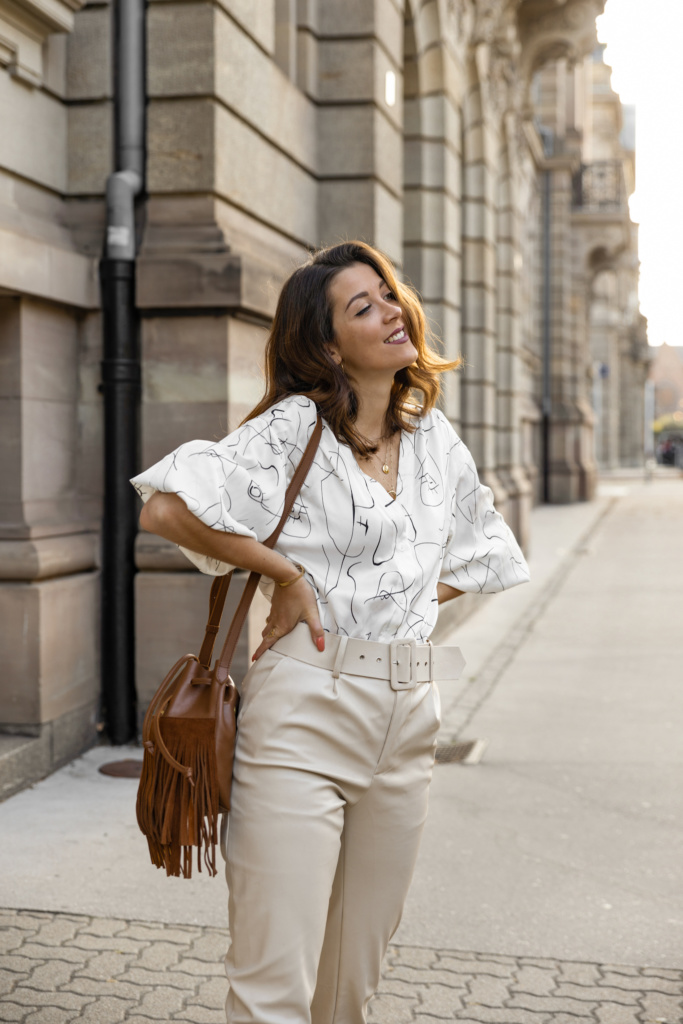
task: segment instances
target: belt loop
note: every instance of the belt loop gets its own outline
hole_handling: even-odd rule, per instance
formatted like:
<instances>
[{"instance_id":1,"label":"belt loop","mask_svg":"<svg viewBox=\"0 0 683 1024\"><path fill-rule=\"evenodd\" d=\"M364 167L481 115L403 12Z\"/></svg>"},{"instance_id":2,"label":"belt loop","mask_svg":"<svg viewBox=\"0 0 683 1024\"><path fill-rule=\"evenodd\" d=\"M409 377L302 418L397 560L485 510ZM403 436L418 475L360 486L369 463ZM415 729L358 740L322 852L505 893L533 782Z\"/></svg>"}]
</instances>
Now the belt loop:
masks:
<instances>
[{"instance_id":1,"label":"belt loop","mask_svg":"<svg viewBox=\"0 0 683 1024\"><path fill-rule=\"evenodd\" d=\"M349 639L347 635L342 635L340 638L332 671L332 676L336 681L339 677L342 666L347 643Z\"/></svg>"},{"instance_id":2,"label":"belt loop","mask_svg":"<svg viewBox=\"0 0 683 1024\"><path fill-rule=\"evenodd\" d=\"M428 670L428 682L433 682L433 662L432 658L433 652L433 645L432 641L428 639L426 643L429 647Z\"/></svg>"}]
</instances>

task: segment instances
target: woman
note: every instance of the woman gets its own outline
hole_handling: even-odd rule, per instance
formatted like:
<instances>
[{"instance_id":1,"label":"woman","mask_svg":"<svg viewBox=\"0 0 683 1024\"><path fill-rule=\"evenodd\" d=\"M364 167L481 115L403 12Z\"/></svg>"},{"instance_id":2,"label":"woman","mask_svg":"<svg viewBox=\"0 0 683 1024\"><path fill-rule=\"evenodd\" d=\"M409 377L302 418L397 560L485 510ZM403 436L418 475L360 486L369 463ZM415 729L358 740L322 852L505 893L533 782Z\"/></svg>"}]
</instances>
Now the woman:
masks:
<instances>
[{"instance_id":1,"label":"woman","mask_svg":"<svg viewBox=\"0 0 683 1024\"><path fill-rule=\"evenodd\" d=\"M425 818L440 711L434 678L455 678L459 669L457 648L429 648L439 604L466 591L493 592L528 580L527 566L515 539L492 504L490 490L480 484L468 450L435 405L441 372L457 367L428 348L420 302L381 253L355 241L319 251L284 284L266 349L266 395L240 427L221 442L190 441L133 481L145 501L141 526L178 544L202 571L219 575L235 565L264 574L272 606L242 689L227 852L231 946L225 963L230 984L226 1013L231 1024L361 1024L380 977L381 960L401 917ZM324 421L322 440L303 488L274 550L262 546L281 516L285 490L314 427L319 409ZM421 408L409 403L421 393Z\"/></svg>"}]
</instances>

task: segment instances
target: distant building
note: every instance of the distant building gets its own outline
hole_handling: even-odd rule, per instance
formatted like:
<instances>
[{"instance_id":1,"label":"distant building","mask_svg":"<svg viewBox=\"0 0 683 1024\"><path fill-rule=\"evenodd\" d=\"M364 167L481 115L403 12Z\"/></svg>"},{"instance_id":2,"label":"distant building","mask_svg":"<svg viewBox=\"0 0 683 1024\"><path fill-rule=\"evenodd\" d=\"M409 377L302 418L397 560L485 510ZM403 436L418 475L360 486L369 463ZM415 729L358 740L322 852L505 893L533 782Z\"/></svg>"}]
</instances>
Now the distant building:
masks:
<instances>
[{"instance_id":1,"label":"distant building","mask_svg":"<svg viewBox=\"0 0 683 1024\"><path fill-rule=\"evenodd\" d=\"M223 0L218 4L181 0L147 4L146 188L136 207L136 283L142 368L141 467L191 437L216 438L235 426L261 395L259 362L279 285L311 246L362 236L385 250L419 290L445 354L464 354L466 367L447 381L442 407L472 450L482 476L524 546L533 503L585 501L593 495L597 467L642 462L643 387L648 351L637 299L637 230L627 210L634 179L632 114L621 107L595 42L595 19L605 0L362 0ZM5 488L0 509L0 631L10 657L0 698L0 729L35 736L31 763L45 771L91 742L100 712L99 615L103 469L101 371L103 325L97 272L105 234L105 184L114 167L111 11L107 2L0 0L0 352L3 370L1 445ZM141 534L136 547L138 625L137 696L142 709L173 658L196 645L207 598L207 585L172 546ZM257 609L251 619L252 640L261 630ZM114 247L128 236L118 228L108 240Z\"/></svg>"}]
</instances>

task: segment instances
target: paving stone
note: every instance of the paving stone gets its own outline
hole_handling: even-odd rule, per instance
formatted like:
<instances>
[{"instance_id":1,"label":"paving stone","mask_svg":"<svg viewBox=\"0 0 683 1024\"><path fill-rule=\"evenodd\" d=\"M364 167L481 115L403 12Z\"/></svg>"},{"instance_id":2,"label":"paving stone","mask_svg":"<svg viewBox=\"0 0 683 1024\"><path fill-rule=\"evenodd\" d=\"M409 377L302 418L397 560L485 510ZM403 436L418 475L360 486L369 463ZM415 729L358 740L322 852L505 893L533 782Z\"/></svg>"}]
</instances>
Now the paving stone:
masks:
<instances>
[{"instance_id":1,"label":"paving stone","mask_svg":"<svg viewBox=\"0 0 683 1024\"><path fill-rule=\"evenodd\" d=\"M22 955L13 954L2 957L2 966L4 970L14 973L21 974L28 976L35 969L37 962L35 958L26 957Z\"/></svg>"},{"instance_id":2,"label":"paving stone","mask_svg":"<svg viewBox=\"0 0 683 1024\"><path fill-rule=\"evenodd\" d=\"M29 1011L26 1006L4 1000L0 1004L0 1019L4 1022L8 1022L22 1021L26 1016Z\"/></svg>"},{"instance_id":3,"label":"paving stone","mask_svg":"<svg viewBox=\"0 0 683 1024\"><path fill-rule=\"evenodd\" d=\"M600 969L601 973L610 972L633 977L640 976L640 969L632 965L606 964L600 964Z\"/></svg>"},{"instance_id":4,"label":"paving stone","mask_svg":"<svg viewBox=\"0 0 683 1024\"><path fill-rule=\"evenodd\" d=\"M605 984L618 988L631 991L657 991L664 994L677 995L681 993L681 980L672 981L654 977L632 976L618 975L611 972L607 972L603 975Z\"/></svg>"},{"instance_id":5,"label":"paving stone","mask_svg":"<svg viewBox=\"0 0 683 1024\"><path fill-rule=\"evenodd\" d=\"M609 1004L604 1004L596 1008L594 1016L600 1024L640 1024L639 1007L629 1007L621 1005Z\"/></svg>"},{"instance_id":6,"label":"paving stone","mask_svg":"<svg viewBox=\"0 0 683 1024\"><path fill-rule=\"evenodd\" d=\"M405 966L396 966L390 977L406 982L423 985L442 984L450 987L461 988L463 984L463 978L454 972L435 969L418 969Z\"/></svg>"},{"instance_id":7,"label":"paving stone","mask_svg":"<svg viewBox=\"0 0 683 1024\"><path fill-rule=\"evenodd\" d=\"M19 928L27 932L38 928L42 919L35 916L29 912L16 910L5 908L0 908L0 927L14 927Z\"/></svg>"},{"instance_id":8,"label":"paving stone","mask_svg":"<svg viewBox=\"0 0 683 1024\"><path fill-rule=\"evenodd\" d=\"M213 932L208 932L193 941L189 954L190 958L212 962L223 961L228 950L229 940L227 933L217 931Z\"/></svg>"},{"instance_id":9,"label":"paving stone","mask_svg":"<svg viewBox=\"0 0 683 1024\"><path fill-rule=\"evenodd\" d=\"M62 987L62 991L67 991L86 996L96 996L105 995L120 999L130 999L137 1002L147 989L142 986L126 983L117 978L97 979L79 977L74 978L66 985Z\"/></svg>"},{"instance_id":10,"label":"paving stone","mask_svg":"<svg viewBox=\"0 0 683 1024\"><path fill-rule=\"evenodd\" d=\"M72 939L68 940L62 948L76 948L89 951L110 951L122 953L137 953L145 946L139 942L124 938L119 935L107 936L101 936L84 933L80 933Z\"/></svg>"},{"instance_id":11,"label":"paving stone","mask_svg":"<svg viewBox=\"0 0 683 1024\"><path fill-rule=\"evenodd\" d=\"M215 1010L197 1005L185 1007L182 1017L175 1017L173 1022L180 1022L180 1024L225 1024L225 1009Z\"/></svg>"},{"instance_id":12,"label":"paving stone","mask_svg":"<svg viewBox=\"0 0 683 1024\"><path fill-rule=\"evenodd\" d=\"M598 1004L597 1001L582 1001L554 996L538 996L527 993L516 993L508 1000L508 1005L541 1013L554 1013L563 1012L569 1014L589 1015Z\"/></svg>"},{"instance_id":13,"label":"paving stone","mask_svg":"<svg viewBox=\"0 0 683 1024\"><path fill-rule=\"evenodd\" d=\"M67 983L73 975L76 965L59 960L52 960L47 963L39 964L32 972L29 980L25 983L32 988L50 991Z\"/></svg>"},{"instance_id":14,"label":"paving stone","mask_svg":"<svg viewBox=\"0 0 683 1024\"><path fill-rule=\"evenodd\" d=\"M228 992L228 985L227 978L220 978L216 977L201 983L195 996L188 1000L188 1005L199 1004L211 1009L220 1009L224 1008Z\"/></svg>"},{"instance_id":15,"label":"paving stone","mask_svg":"<svg viewBox=\"0 0 683 1024\"><path fill-rule=\"evenodd\" d=\"M374 997L371 1001L369 1007L369 1020L375 1024L410 1024L413 1019L413 1009L418 1005L416 999L405 999L383 994Z\"/></svg>"},{"instance_id":16,"label":"paving stone","mask_svg":"<svg viewBox=\"0 0 683 1024\"><path fill-rule=\"evenodd\" d=\"M595 1018L592 1016L577 1016L573 1013L566 1014L564 1013L554 1013L552 1016L552 1024L595 1024Z\"/></svg>"},{"instance_id":17,"label":"paving stone","mask_svg":"<svg viewBox=\"0 0 683 1024\"><path fill-rule=\"evenodd\" d=\"M683 986L683 971L658 968L645 968L639 972L642 976L649 977L660 977L667 980L677 981Z\"/></svg>"},{"instance_id":18,"label":"paving stone","mask_svg":"<svg viewBox=\"0 0 683 1024\"><path fill-rule=\"evenodd\" d=\"M102 997L86 1007L79 1019L79 1024L118 1024L124 1020L128 1012L137 1006L133 1001L119 999L111 997Z\"/></svg>"},{"instance_id":19,"label":"paving stone","mask_svg":"<svg viewBox=\"0 0 683 1024\"><path fill-rule=\"evenodd\" d=\"M68 940L73 939L76 935L78 930L89 923L89 918L75 918L60 915L51 920L42 922L32 941L46 945L57 946Z\"/></svg>"},{"instance_id":20,"label":"paving stone","mask_svg":"<svg viewBox=\"0 0 683 1024\"><path fill-rule=\"evenodd\" d=\"M623 989L606 986L589 986L577 985L570 983L560 982L555 993L558 997L566 996L573 999L595 1002L612 1002L627 1005L634 1005L637 1000L635 994Z\"/></svg>"},{"instance_id":21,"label":"paving stone","mask_svg":"<svg viewBox=\"0 0 683 1024\"><path fill-rule=\"evenodd\" d=\"M23 972L11 971L0 968L0 996L8 995L22 980L24 980L29 976L28 972Z\"/></svg>"},{"instance_id":22,"label":"paving stone","mask_svg":"<svg viewBox=\"0 0 683 1024\"><path fill-rule=\"evenodd\" d=\"M420 1011L431 1016L449 1019L454 1019L456 1011L463 1008L463 999L457 994L459 990L464 996L465 989L457 990L453 988L436 984L429 986L420 993Z\"/></svg>"},{"instance_id":23,"label":"paving stone","mask_svg":"<svg viewBox=\"0 0 683 1024\"><path fill-rule=\"evenodd\" d=\"M77 1016L78 1011L72 1011L61 1009L54 1007L43 1007L35 1012L31 1013L23 1019L28 1024L67 1024Z\"/></svg>"},{"instance_id":24,"label":"paving stone","mask_svg":"<svg viewBox=\"0 0 683 1024\"><path fill-rule=\"evenodd\" d=\"M68 946L53 946L45 944L38 945L32 940L24 944L21 949L21 956L36 960L52 960L56 959L77 964L84 964L89 958L89 954L87 950Z\"/></svg>"},{"instance_id":25,"label":"paving stone","mask_svg":"<svg viewBox=\"0 0 683 1024\"><path fill-rule=\"evenodd\" d=\"M465 1012L478 1024L550 1024L552 1017L548 1014L533 1014L526 1010L514 1010L503 1007L466 1007Z\"/></svg>"},{"instance_id":26,"label":"paving stone","mask_svg":"<svg viewBox=\"0 0 683 1024\"><path fill-rule=\"evenodd\" d=\"M442 958L460 960L470 962L477 962L477 955L470 952L450 950L441 949L443 950L436 950L440 961Z\"/></svg>"},{"instance_id":27,"label":"paving stone","mask_svg":"<svg viewBox=\"0 0 683 1024\"><path fill-rule=\"evenodd\" d=\"M514 980L510 986L512 991L521 991L537 995L548 995L555 987L557 979L556 969L542 968L526 964L514 972Z\"/></svg>"},{"instance_id":28,"label":"paving stone","mask_svg":"<svg viewBox=\"0 0 683 1024\"><path fill-rule=\"evenodd\" d=\"M501 1006L510 995L506 981L490 976L477 976L470 981L467 986L467 994L464 1001L466 1006L477 1004L485 1006Z\"/></svg>"},{"instance_id":29,"label":"paving stone","mask_svg":"<svg viewBox=\"0 0 683 1024\"><path fill-rule=\"evenodd\" d=\"M79 1010L88 1003L92 1001L92 996L83 997L73 993L61 991L48 991L38 990L24 986L18 986L12 994L12 1000L27 1007L52 1006L67 1010ZM0 1009L0 1021L3 1013Z\"/></svg>"},{"instance_id":30,"label":"paving stone","mask_svg":"<svg viewBox=\"0 0 683 1024\"><path fill-rule=\"evenodd\" d=\"M182 957L178 964L172 965L169 969L170 972L183 972L194 975L213 976L225 976L225 970L223 960L219 963L194 959L187 957Z\"/></svg>"},{"instance_id":31,"label":"paving stone","mask_svg":"<svg viewBox=\"0 0 683 1024\"><path fill-rule=\"evenodd\" d=\"M158 1020L168 1019L173 1014L180 1013L184 1008L187 992L181 989L168 986L157 986L144 995L135 1011L139 1015L146 1016Z\"/></svg>"},{"instance_id":32,"label":"paving stone","mask_svg":"<svg viewBox=\"0 0 683 1024\"><path fill-rule=\"evenodd\" d=\"M391 957L390 961L393 966L403 965L420 969L430 967L438 961L437 953L431 949L420 947L393 947L391 953Z\"/></svg>"},{"instance_id":33,"label":"paving stone","mask_svg":"<svg viewBox=\"0 0 683 1024\"><path fill-rule=\"evenodd\" d=\"M383 993L403 998L412 998L417 993L421 993L425 990L426 986L416 985L401 981L387 974L381 978L377 991ZM455 987L452 991L458 991Z\"/></svg>"},{"instance_id":34,"label":"paving stone","mask_svg":"<svg viewBox=\"0 0 683 1024\"><path fill-rule=\"evenodd\" d=\"M592 986L598 984L602 980L602 976L596 964L576 962L563 962L559 964L559 980L570 982L580 985Z\"/></svg>"},{"instance_id":35,"label":"paving stone","mask_svg":"<svg viewBox=\"0 0 683 1024\"><path fill-rule=\"evenodd\" d=\"M456 974L489 974L496 978L513 978L513 972L504 964L499 964L495 963L491 960L457 960L452 957L442 956L439 960L439 969L443 971L452 971Z\"/></svg>"},{"instance_id":36,"label":"paving stone","mask_svg":"<svg viewBox=\"0 0 683 1024\"><path fill-rule=\"evenodd\" d=\"M0 930L0 954L8 953L18 949L26 940L26 932L22 929L17 928L13 926L3 926Z\"/></svg>"},{"instance_id":37,"label":"paving stone","mask_svg":"<svg viewBox=\"0 0 683 1024\"><path fill-rule=\"evenodd\" d=\"M501 955L486 954L477 956L477 959L486 961L515 966L517 966L520 961L514 957ZM523 963L528 963L534 965L545 966L547 962L545 961L535 961L526 959Z\"/></svg>"},{"instance_id":38,"label":"paving stone","mask_svg":"<svg viewBox=\"0 0 683 1024\"><path fill-rule=\"evenodd\" d=\"M193 940L201 936L201 928L184 929L141 924L126 926L119 934L122 937L134 940L150 942L165 942L189 946Z\"/></svg>"},{"instance_id":39,"label":"paving stone","mask_svg":"<svg viewBox=\"0 0 683 1024\"><path fill-rule=\"evenodd\" d=\"M80 930L80 934L90 934L98 936L112 936L124 931L129 927L128 922L124 920L111 918L99 918L91 921Z\"/></svg>"},{"instance_id":40,"label":"paving stone","mask_svg":"<svg viewBox=\"0 0 683 1024\"><path fill-rule=\"evenodd\" d=\"M121 975L127 968L129 964L135 962L136 956L130 953L121 953L113 951L109 951L94 955L75 973L74 977L83 977L106 981Z\"/></svg>"},{"instance_id":41,"label":"paving stone","mask_svg":"<svg viewBox=\"0 0 683 1024\"><path fill-rule=\"evenodd\" d=\"M643 1017L647 1022L662 1019L673 1024L679 1024L683 1018L683 1000L680 993L676 996L670 996L654 992L650 992L643 996L640 1001L644 1011Z\"/></svg>"},{"instance_id":42,"label":"paving stone","mask_svg":"<svg viewBox=\"0 0 683 1024\"><path fill-rule=\"evenodd\" d=\"M195 992L199 980L197 976L178 972L153 971L140 968L136 964L119 976L117 980L143 987L153 987L159 985L165 985L183 991Z\"/></svg>"},{"instance_id":43,"label":"paving stone","mask_svg":"<svg viewBox=\"0 0 683 1024\"><path fill-rule=\"evenodd\" d=\"M174 944L158 942L143 948L134 966L155 971L165 970L178 962L180 951L179 947Z\"/></svg>"},{"instance_id":44,"label":"paving stone","mask_svg":"<svg viewBox=\"0 0 683 1024\"><path fill-rule=\"evenodd\" d=\"M467 1006L464 1011L479 1024L550 1024L552 1017L547 1014L537 1014L522 1009L485 1007L481 1006Z\"/></svg>"}]
</instances>

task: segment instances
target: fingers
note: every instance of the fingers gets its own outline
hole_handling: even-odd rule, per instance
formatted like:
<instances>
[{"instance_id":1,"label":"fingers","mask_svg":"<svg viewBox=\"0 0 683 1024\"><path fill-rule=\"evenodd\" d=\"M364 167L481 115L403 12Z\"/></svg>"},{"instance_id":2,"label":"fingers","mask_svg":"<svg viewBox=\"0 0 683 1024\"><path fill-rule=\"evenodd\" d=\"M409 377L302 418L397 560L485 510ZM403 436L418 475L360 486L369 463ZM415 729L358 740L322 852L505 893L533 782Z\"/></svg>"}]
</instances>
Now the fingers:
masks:
<instances>
[{"instance_id":1,"label":"fingers","mask_svg":"<svg viewBox=\"0 0 683 1024\"><path fill-rule=\"evenodd\" d=\"M319 651L324 651L325 647L324 631L318 616L317 615L311 615L307 621L310 629L312 640Z\"/></svg>"}]
</instances>

